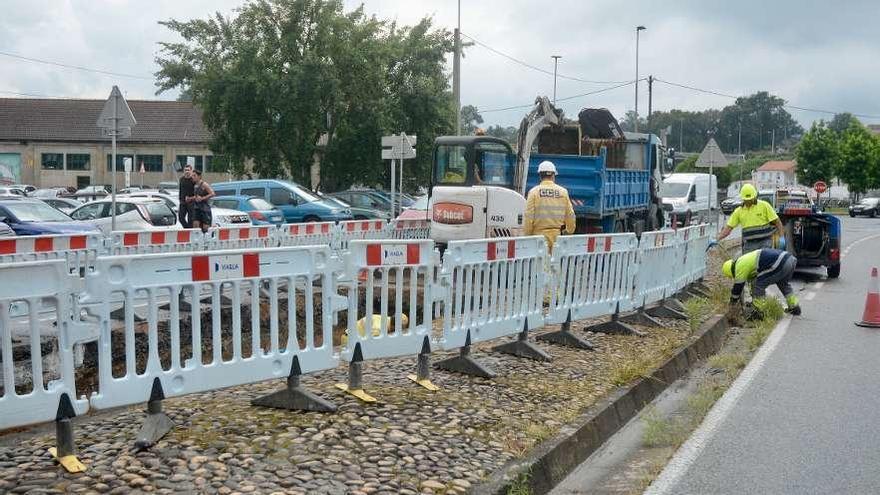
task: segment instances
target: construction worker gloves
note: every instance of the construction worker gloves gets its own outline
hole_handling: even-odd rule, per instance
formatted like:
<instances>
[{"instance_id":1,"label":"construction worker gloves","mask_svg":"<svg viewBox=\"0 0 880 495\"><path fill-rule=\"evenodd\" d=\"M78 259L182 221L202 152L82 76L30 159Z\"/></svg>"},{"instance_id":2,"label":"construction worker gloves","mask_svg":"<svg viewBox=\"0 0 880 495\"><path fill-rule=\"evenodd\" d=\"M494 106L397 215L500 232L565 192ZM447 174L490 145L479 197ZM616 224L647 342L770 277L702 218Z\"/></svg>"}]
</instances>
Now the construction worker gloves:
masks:
<instances>
[{"instance_id":1,"label":"construction worker gloves","mask_svg":"<svg viewBox=\"0 0 880 495\"><path fill-rule=\"evenodd\" d=\"M713 239L711 240L710 240L706 249L706 253L707 252L711 249L718 246L718 241L714 239Z\"/></svg>"}]
</instances>

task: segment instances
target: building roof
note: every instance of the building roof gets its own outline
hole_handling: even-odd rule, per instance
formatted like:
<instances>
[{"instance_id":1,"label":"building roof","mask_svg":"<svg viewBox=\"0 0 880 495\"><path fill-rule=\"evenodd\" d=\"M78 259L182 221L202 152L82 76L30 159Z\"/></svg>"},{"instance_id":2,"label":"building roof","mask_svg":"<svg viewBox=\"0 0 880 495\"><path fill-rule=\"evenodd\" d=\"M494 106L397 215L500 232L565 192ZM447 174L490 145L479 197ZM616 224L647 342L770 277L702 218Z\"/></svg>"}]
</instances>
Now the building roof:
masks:
<instances>
[{"instance_id":1,"label":"building roof","mask_svg":"<svg viewBox=\"0 0 880 495\"><path fill-rule=\"evenodd\" d=\"M106 100L65 99L0 98L0 141L77 142L99 142L110 141L95 124ZM191 102L131 100L127 101L137 122L130 138L119 138L118 143L172 143L201 144L209 142L210 134L203 124L201 111Z\"/></svg>"},{"instance_id":2,"label":"building roof","mask_svg":"<svg viewBox=\"0 0 880 495\"><path fill-rule=\"evenodd\" d=\"M775 171L790 172L794 172L796 168L796 162L792 160L788 161L768 161L758 168L757 171L766 172Z\"/></svg>"}]
</instances>

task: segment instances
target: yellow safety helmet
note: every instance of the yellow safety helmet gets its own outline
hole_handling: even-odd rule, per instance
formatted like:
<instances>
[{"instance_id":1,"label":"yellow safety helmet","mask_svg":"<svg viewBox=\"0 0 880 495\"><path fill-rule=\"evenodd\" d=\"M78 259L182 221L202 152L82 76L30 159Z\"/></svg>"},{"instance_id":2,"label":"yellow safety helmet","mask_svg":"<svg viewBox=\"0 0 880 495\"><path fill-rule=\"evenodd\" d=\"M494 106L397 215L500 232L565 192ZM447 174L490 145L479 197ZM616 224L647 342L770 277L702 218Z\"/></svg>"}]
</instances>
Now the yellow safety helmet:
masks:
<instances>
[{"instance_id":1,"label":"yellow safety helmet","mask_svg":"<svg viewBox=\"0 0 880 495\"><path fill-rule=\"evenodd\" d=\"M751 184L748 183L743 185L740 191L740 198L745 201L754 200L757 196L757 191L755 187Z\"/></svg>"},{"instance_id":2,"label":"yellow safety helmet","mask_svg":"<svg viewBox=\"0 0 880 495\"><path fill-rule=\"evenodd\" d=\"M729 278L733 278L733 260L731 259L726 261L722 264L722 265L721 269L723 274L724 275Z\"/></svg>"}]
</instances>

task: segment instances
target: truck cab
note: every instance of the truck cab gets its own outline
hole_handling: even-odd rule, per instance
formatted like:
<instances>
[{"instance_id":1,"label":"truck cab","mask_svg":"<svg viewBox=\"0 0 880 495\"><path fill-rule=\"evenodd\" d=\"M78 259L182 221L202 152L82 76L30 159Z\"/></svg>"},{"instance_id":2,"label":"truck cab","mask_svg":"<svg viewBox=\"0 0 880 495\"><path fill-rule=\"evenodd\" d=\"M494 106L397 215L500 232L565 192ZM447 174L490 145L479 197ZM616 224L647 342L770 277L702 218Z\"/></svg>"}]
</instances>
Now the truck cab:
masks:
<instances>
[{"instance_id":1,"label":"truck cab","mask_svg":"<svg viewBox=\"0 0 880 495\"><path fill-rule=\"evenodd\" d=\"M450 136L437 138L434 143L431 187L429 193L431 200L431 237L444 241L521 235L526 200L517 190L515 182L516 157L510 145L504 140L487 136Z\"/></svg>"}]
</instances>

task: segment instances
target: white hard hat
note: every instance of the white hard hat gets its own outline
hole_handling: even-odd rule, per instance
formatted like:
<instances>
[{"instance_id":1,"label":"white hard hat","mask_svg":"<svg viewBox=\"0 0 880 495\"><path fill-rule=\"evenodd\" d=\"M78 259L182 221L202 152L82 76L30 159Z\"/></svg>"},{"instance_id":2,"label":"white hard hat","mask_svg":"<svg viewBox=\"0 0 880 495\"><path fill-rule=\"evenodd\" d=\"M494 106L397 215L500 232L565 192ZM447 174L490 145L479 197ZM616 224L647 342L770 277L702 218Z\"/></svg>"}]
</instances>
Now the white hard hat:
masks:
<instances>
[{"instance_id":1,"label":"white hard hat","mask_svg":"<svg viewBox=\"0 0 880 495\"><path fill-rule=\"evenodd\" d=\"M548 161L544 161L539 164L537 172L538 171L539 174L544 173L549 173L558 174L555 166L552 162Z\"/></svg>"}]
</instances>

